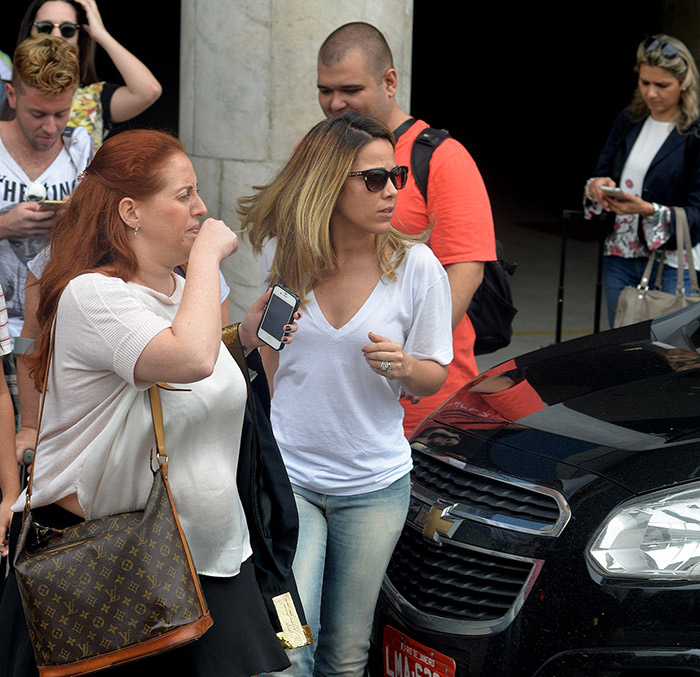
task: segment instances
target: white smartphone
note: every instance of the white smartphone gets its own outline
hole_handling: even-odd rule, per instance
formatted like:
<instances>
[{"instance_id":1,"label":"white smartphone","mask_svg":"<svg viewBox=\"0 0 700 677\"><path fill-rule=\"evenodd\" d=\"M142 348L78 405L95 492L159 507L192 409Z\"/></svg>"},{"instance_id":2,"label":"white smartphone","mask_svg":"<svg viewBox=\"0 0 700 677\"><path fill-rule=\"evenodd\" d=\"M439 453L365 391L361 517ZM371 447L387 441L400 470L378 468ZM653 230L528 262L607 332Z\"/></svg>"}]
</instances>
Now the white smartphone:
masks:
<instances>
[{"instance_id":1,"label":"white smartphone","mask_svg":"<svg viewBox=\"0 0 700 677\"><path fill-rule=\"evenodd\" d=\"M284 335L284 326L289 324L300 303L299 296L284 286L278 284L273 287L272 293L267 304L256 335L274 350L281 350L284 346L281 340Z\"/></svg>"},{"instance_id":2,"label":"white smartphone","mask_svg":"<svg viewBox=\"0 0 700 677\"><path fill-rule=\"evenodd\" d=\"M614 199L622 200L624 199L623 194L623 190L618 187L613 187L605 185L601 185L600 189L605 195Z\"/></svg>"}]
</instances>

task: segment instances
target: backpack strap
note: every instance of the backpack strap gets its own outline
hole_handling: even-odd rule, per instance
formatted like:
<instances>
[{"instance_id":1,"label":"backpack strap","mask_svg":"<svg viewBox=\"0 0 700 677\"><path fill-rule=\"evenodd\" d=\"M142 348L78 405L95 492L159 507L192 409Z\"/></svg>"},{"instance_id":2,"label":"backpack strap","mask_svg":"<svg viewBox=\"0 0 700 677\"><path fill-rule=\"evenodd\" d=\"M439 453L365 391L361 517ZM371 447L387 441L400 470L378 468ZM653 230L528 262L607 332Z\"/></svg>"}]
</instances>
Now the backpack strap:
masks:
<instances>
[{"instance_id":1,"label":"backpack strap","mask_svg":"<svg viewBox=\"0 0 700 677\"><path fill-rule=\"evenodd\" d=\"M409 129L416 121L416 118L410 117L399 126L393 133L395 140L398 141L399 137Z\"/></svg>"},{"instance_id":2,"label":"backpack strap","mask_svg":"<svg viewBox=\"0 0 700 677\"><path fill-rule=\"evenodd\" d=\"M429 168L431 158L434 151L444 140L450 136L448 131L444 129L426 128L417 136L414 142L411 153L411 170L421 193L427 202L427 195Z\"/></svg>"},{"instance_id":3,"label":"backpack strap","mask_svg":"<svg viewBox=\"0 0 700 677\"><path fill-rule=\"evenodd\" d=\"M428 127L418 134L412 145L410 165L411 172L424 199L427 200L427 191L430 160L435 149L450 135L448 130ZM396 140L417 121L412 117L403 122L393 133Z\"/></svg>"}]
</instances>

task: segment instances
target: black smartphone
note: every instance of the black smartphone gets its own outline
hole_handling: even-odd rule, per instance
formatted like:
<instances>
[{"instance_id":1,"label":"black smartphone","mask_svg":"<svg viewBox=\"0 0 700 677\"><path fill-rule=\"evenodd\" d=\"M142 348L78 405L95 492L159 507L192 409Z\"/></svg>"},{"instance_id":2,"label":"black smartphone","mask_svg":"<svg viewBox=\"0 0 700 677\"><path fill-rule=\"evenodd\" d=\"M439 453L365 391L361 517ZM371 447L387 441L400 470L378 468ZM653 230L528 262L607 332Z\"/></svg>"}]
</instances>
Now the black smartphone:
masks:
<instances>
[{"instance_id":1,"label":"black smartphone","mask_svg":"<svg viewBox=\"0 0 700 677\"><path fill-rule=\"evenodd\" d=\"M284 326L290 323L300 304L300 297L289 289L278 284L273 287L272 292L267 304L256 335L274 350L281 350L284 346L281 340L284 334Z\"/></svg>"}]
</instances>

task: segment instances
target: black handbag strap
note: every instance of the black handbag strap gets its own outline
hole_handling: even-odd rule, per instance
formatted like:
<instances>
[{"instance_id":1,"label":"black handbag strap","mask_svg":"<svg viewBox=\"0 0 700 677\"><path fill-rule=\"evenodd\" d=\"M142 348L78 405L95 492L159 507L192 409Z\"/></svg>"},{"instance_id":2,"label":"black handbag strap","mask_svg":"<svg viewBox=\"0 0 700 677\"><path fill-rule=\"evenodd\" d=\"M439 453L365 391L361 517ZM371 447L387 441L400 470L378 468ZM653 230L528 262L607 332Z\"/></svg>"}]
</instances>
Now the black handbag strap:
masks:
<instances>
[{"instance_id":1,"label":"black handbag strap","mask_svg":"<svg viewBox=\"0 0 700 677\"><path fill-rule=\"evenodd\" d=\"M416 121L416 118L410 117L401 124L401 125L394 130L393 133L395 140L398 141L399 137L409 129Z\"/></svg>"}]
</instances>

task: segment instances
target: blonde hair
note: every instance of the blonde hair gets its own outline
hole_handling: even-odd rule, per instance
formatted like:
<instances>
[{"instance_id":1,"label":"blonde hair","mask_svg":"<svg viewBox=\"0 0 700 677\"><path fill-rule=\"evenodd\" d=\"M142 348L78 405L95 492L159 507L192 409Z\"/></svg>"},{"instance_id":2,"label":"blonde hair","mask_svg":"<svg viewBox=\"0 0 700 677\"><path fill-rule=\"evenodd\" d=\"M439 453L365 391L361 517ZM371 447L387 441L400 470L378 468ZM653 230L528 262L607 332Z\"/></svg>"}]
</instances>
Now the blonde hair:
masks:
<instances>
[{"instance_id":1,"label":"blonde hair","mask_svg":"<svg viewBox=\"0 0 700 677\"><path fill-rule=\"evenodd\" d=\"M330 231L330 223L337 202L357 154L367 144L378 139L384 139L395 145L393 133L378 120L350 111L342 116L327 119L314 126L301 142L285 166L269 185L254 186L255 194L239 198L236 212L255 251L259 253L270 238L277 237L275 256L267 280L270 285L282 283L298 293L304 304L313 286L333 274L337 264ZM413 236L404 234L392 228L389 232L375 236L376 253L382 274L392 281L396 281L396 270L404 260L407 248L411 243L426 241L428 232Z\"/></svg>"},{"instance_id":2,"label":"blonde hair","mask_svg":"<svg viewBox=\"0 0 700 677\"><path fill-rule=\"evenodd\" d=\"M77 48L61 38L42 35L28 38L20 43L13 56L13 64L12 85L18 92L23 92L25 87L34 88L47 95L53 95L60 94L68 90L77 88L79 83L79 61Z\"/></svg>"},{"instance_id":3,"label":"blonde hair","mask_svg":"<svg viewBox=\"0 0 700 677\"><path fill-rule=\"evenodd\" d=\"M696 121L700 114L700 78L694 58L684 43L673 37L663 34L658 34L646 39L639 44L637 51L637 64L634 71L638 73L640 66L645 65L662 68L670 73L680 84L681 89L679 104L674 120L676 127L679 132L685 131ZM649 110L637 86L629 108L633 120L640 120L649 115ZM666 44L675 47L677 53L671 57L664 54Z\"/></svg>"}]
</instances>

